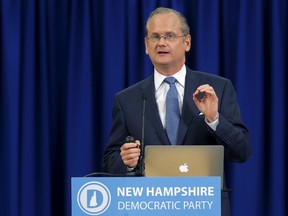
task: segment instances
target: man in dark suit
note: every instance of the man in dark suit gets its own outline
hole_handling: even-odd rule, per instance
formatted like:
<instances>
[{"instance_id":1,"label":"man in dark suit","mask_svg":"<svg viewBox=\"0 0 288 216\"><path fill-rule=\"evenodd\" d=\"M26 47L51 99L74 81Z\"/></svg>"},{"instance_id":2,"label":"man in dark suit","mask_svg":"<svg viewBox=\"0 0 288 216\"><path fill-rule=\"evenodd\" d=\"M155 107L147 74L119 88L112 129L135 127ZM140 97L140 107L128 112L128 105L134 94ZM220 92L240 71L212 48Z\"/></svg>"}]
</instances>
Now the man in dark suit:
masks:
<instances>
[{"instance_id":1,"label":"man in dark suit","mask_svg":"<svg viewBox=\"0 0 288 216\"><path fill-rule=\"evenodd\" d=\"M113 122L109 142L104 155L103 165L106 172L113 173L125 173L137 168L138 163L141 152L140 143L142 139L142 120L143 104L145 99L145 145L223 145L225 150L225 159L236 162L243 162L247 160L251 153L248 130L242 121L236 94L231 82L227 79L218 76L191 70L185 66L185 53L190 50L191 42L191 37L189 33L189 27L185 18L179 12L166 8L158 8L150 14L146 24L146 35L145 40L146 52L149 56L154 67L154 74L142 81L116 94L113 109ZM164 81L166 77L173 77L177 80L175 84L177 90L180 120L177 126L175 143L171 143L166 124L167 120L166 97L171 85ZM228 192L222 192L222 215L230 215ZM132 142L125 142L126 136L133 136L136 140Z\"/></svg>"}]
</instances>

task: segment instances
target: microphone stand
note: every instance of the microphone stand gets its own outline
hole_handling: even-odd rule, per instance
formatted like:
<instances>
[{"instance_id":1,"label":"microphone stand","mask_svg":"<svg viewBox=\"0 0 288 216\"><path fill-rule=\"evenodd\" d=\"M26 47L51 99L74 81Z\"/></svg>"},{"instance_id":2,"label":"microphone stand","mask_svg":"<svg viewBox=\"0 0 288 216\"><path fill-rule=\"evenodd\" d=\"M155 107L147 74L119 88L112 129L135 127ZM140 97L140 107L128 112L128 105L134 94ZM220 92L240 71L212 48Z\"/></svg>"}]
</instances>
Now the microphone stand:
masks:
<instances>
[{"instance_id":1,"label":"microphone stand","mask_svg":"<svg viewBox=\"0 0 288 216\"><path fill-rule=\"evenodd\" d=\"M141 135L142 133L141 146L141 152L139 160L139 173L136 173L137 176L143 176L145 175L145 171L144 156L145 142L144 144L145 128L145 119L146 103L147 97L145 93L142 93L143 108L142 109L142 128Z\"/></svg>"}]
</instances>

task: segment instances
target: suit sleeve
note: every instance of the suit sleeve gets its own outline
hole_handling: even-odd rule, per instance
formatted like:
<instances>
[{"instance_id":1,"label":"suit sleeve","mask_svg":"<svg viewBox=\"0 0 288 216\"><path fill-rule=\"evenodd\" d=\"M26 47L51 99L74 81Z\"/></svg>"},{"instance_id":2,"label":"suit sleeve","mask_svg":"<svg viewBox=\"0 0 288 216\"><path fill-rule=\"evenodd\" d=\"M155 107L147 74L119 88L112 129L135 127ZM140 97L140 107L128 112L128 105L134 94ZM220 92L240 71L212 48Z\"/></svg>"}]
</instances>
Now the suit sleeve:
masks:
<instances>
[{"instance_id":1,"label":"suit sleeve","mask_svg":"<svg viewBox=\"0 0 288 216\"><path fill-rule=\"evenodd\" d=\"M248 159L251 154L251 148L250 144L249 131L245 125L242 121L240 113L240 109L237 100L237 96L232 84L231 81L228 80L224 86L223 91L219 100L219 123L215 132L216 137L217 141L225 147L225 155L228 160L236 162L244 162Z\"/></svg>"},{"instance_id":2,"label":"suit sleeve","mask_svg":"<svg viewBox=\"0 0 288 216\"><path fill-rule=\"evenodd\" d=\"M112 116L113 119L112 126L110 133L109 140L107 147L104 154L104 158L102 164L105 172L117 174L125 173L127 172L127 168L123 162L120 153L120 149L124 142L126 136L128 135L126 131L127 131L125 127L125 122L123 112L119 98L116 94L114 99L114 103L113 107Z\"/></svg>"}]
</instances>

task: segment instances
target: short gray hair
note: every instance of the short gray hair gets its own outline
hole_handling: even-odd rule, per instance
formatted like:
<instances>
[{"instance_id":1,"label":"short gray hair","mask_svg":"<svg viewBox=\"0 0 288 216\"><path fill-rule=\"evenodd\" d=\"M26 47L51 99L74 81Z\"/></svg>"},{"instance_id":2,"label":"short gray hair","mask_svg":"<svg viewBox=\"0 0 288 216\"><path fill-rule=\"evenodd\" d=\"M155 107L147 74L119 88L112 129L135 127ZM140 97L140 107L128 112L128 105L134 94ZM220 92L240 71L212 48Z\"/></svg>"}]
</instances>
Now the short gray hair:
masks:
<instances>
[{"instance_id":1,"label":"short gray hair","mask_svg":"<svg viewBox=\"0 0 288 216\"><path fill-rule=\"evenodd\" d=\"M171 12L176 14L179 18L181 22L181 26L180 28L183 34L186 35L190 34L190 28L186 19L183 15L183 14L173 9L163 7L159 7L157 8L151 12L147 20L145 29L146 35L147 37L148 31L148 23L153 16L157 14L162 14L169 13Z\"/></svg>"}]
</instances>

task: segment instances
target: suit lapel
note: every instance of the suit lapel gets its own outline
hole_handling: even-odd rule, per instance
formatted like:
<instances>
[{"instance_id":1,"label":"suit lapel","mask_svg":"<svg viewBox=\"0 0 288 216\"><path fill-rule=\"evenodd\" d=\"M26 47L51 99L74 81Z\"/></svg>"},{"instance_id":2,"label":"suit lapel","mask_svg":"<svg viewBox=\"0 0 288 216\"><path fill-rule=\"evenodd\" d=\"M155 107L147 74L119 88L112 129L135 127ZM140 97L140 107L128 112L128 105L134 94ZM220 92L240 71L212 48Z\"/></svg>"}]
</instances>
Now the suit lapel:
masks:
<instances>
[{"instance_id":1,"label":"suit lapel","mask_svg":"<svg viewBox=\"0 0 288 216\"><path fill-rule=\"evenodd\" d=\"M192 98L193 94L196 90L199 85L200 79L198 76L193 76L193 72L189 69L187 68L185 83L185 89L183 101L182 113L178 130L178 143L182 143L184 139L190 124L191 124L193 119L199 114L199 111L194 102Z\"/></svg>"}]
</instances>

